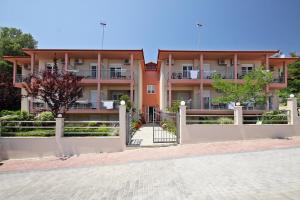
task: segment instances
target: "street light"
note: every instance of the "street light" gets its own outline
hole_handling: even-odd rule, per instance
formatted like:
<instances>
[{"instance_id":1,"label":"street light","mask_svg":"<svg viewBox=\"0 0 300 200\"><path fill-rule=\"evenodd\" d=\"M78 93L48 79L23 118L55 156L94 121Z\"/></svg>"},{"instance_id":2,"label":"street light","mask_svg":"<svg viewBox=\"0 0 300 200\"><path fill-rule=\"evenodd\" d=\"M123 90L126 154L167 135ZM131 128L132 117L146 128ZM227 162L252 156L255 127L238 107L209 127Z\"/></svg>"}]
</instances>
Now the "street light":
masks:
<instances>
[{"instance_id":1,"label":"street light","mask_svg":"<svg viewBox=\"0 0 300 200\"><path fill-rule=\"evenodd\" d=\"M105 28L107 24L104 22L100 22L100 24L102 27L102 36L101 49L103 49L104 37L104 28Z\"/></svg>"},{"instance_id":2,"label":"street light","mask_svg":"<svg viewBox=\"0 0 300 200\"><path fill-rule=\"evenodd\" d=\"M196 26L197 27L199 31L198 36L198 47L200 50L200 28L203 27L203 24L197 23Z\"/></svg>"}]
</instances>

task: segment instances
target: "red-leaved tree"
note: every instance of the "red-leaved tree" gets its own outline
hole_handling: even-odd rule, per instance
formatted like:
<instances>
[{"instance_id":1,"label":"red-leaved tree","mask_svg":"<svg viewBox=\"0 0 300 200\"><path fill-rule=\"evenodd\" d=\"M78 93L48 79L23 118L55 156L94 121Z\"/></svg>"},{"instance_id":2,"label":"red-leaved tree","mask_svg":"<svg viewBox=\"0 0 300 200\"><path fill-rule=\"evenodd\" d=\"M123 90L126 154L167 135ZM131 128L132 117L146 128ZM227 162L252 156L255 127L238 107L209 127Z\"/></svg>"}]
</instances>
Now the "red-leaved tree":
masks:
<instances>
[{"instance_id":1,"label":"red-leaved tree","mask_svg":"<svg viewBox=\"0 0 300 200\"><path fill-rule=\"evenodd\" d=\"M27 91L27 97L32 97L41 100L47 104L51 112L56 116L60 114L64 115L67 110L82 96L82 88L79 83L82 78L83 77L79 77L72 73L66 72L68 73L61 73L56 70L52 71L46 70L41 73L42 74L37 74L29 75L25 80L23 84L24 89Z\"/></svg>"}]
</instances>

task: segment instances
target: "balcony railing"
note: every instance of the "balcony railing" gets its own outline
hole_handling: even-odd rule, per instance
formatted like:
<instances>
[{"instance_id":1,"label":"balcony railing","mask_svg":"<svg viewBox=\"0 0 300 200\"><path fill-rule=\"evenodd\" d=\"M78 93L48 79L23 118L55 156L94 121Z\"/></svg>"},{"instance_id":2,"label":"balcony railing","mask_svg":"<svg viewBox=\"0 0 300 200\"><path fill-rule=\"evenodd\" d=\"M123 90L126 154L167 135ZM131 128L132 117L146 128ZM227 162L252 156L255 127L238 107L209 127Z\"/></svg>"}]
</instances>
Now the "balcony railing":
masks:
<instances>
[{"instance_id":1,"label":"balcony railing","mask_svg":"<svg viewBox=\"0 0 300 200\"><path fill-rule=\"evenodd\" d=\"M234 79L234 72L227 72L219 70L211 70L207 71L204 71L203 74L203 79L211 79L215 76L219 76L223 79Z\"/></svg>"},{"instance_id":2,"label":"balcony railing","mask_svg":"<svg viewBox=\"0 0 300 200\"><path fill-rule=\"evenodd\" d=\"M76 72L75 70L74 72L77 76L81 76L85 79L97 79L98 77L98 70L79 70Z\"/></svg>"},{"instance_id":3,"label":"balcony railing","mask_svg":"<svg viewBox=\"0 0 300 200\"><path fill-rule=\"evenodd\" d=\"M27 76L25 75L20 74L16 74L16 77L15 82L18 83L24 82Z\"/></svg>"},{"instance_id":4,"label":"balcony railing","mask_svg":"<svg viewBox=\"0 0 300 200\"><path fill-rule=\"evenodd\" d=\"M127 69L104 69L106 70L101 70L101 79L106 80L130 80L131 78L131 71Z\"/></svg>"},{"instance_id":5,"label":"balcony railing","mask_svg":"<svg viewBox=\"0 0 300 200\"><path fill-rule=\"evenodd\" d=\"M200 71L198 70L176 70L171 73L171 79L200 79Z\"/></svg>"},{"instance_id":6,"label":"balcony railing","mask_svg":"<svg viewBox=\"0 0 300 200\"><path fill-rule=\"evenodd\" d=\"M273 76L273 78L272 82L275 83L284 83L285 81L285 77L283 76Z\"/></svg>"}]
</instances>

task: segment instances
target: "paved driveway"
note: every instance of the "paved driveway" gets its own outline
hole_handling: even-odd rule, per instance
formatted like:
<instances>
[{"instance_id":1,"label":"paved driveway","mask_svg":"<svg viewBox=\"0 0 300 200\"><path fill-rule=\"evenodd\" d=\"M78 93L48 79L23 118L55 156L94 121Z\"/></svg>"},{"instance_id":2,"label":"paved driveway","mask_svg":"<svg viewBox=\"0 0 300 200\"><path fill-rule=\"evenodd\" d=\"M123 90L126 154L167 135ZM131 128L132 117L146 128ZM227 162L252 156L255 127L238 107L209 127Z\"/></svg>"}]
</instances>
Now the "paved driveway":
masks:
<instances>
[{"instance_id":1,"label":"paved driveway","mask_svg":"<svg viewBox=\"0 0 300 200\"><path fill-rule=\"evenodd\" d=\"M136 162L118 165L98 166L68 169L69 168L61 169L40 171L22 172L5 172L0 175L0 199L165 199L260 199L300 199L300 148L290 148L247 153L238 153L218 155L211 155L153 161Z\"/></svg>"}]
</instances>

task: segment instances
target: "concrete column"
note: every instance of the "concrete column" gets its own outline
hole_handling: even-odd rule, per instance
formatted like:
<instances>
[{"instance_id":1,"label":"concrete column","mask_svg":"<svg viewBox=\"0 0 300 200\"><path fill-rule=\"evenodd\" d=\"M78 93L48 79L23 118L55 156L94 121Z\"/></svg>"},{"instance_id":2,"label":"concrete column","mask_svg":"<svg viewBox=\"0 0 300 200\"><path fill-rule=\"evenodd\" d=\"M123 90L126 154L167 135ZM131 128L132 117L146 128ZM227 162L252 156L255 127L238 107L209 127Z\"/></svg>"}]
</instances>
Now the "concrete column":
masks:
<instances>
[{"instance_id":1,"label":"concrete column","mask_svg":"<svg viewBox=\"0 0 300 200\"><path fill-rule=\"evenodd\" d=\"M243 125L243 113L242 106L235 106L234 109L234 125Z\"/></svg>"},{"instance_id":2,"label":"concrete column","mask_svg":"<svg viewBox=\"0 0 300 200\"><path fill-rule=\"evenodd\" d=\"M295 125L296 124L300 124L300 120L298 115L297 104L297 98L293 96L295 95L290 95L290 98L288 98L287 103L287 107L290 112L289 119L289 124Z\"/></svg>"},{"instance_id":3,"label":"concrete column","mask_svg":"<svg viewBox=\"0 0 300 200\"><path fill-rule=\"evenodd\" d=\"M130 84L130 100L133 106L134 97L133 94L134 89L134 85L133 80Z\"/></svg>"},{"instance_id":4,"label":"concrete column","mask_svg":"<svg viewBox=\"0 0 300 200\"><path fill-rule=\"evenodd\" d=\"M200 54L200 78L202 81L204 72L203 69L203 54Z\"/></svg>"},{"instance_id":5,"label":"concrete column","mask_svg":"<svg viewBox=\"0 0 300 200\"><path fill-rule=\"evenodd\" d=\"M172 56L173 55L169 54L169 58L168 71L168 80L171 80L171 73L172 75L171 68L172 60Z\"/></svg>"},{"instance_id":6,"label":"concrete column","mask_svg":"<svg viewBox=\"0 0 300 200\"><path fill-rule=\"evenodd\" d=\"M16 80L16 75L17 65L17 61L14 61L13 64L13 84L15 84Z\"/></svg>"},{"instance_id":7,"label":"concrete column","mask_svg":"<svg viewBox=\"0 0 300 200\"><path fill-rule=\"evenodd\" d=\"M125 101L121 101L120 103L119 110L119 135L120 137L122 150L125 150L126 148L126 108Z\"/></svg>"},{"instance_id":8,"label":"concrete column","mask_svg":"<svg viewBox=\"0 0 300 200\"><path fill-rule=\"evenodd\" d=\"M168 84L168 90L169 96L168 103L168 107L171 107L172 103L172 94L171 90L172 92L172 87L170 81Z\"/></svg>"},{"instance_id":9,"label":"concrete column","mask_svg":"<svg viewBox=\"0 0 300 200\"><path fill-rule=\"evenodd\" d=\"M234 79L237 80L238 78L238 63L237 65L238 61L237 54L234 54Z\"/></svg>"},{"instance_id":10,"label":"concrete column","mask_svg":"<svg viewBox=\"0 0 300 200\"><path fill-rule=\"evenodd\" d=\"M99 80L98 78L97 91L97 104L96 108L99 109L101 109L100 103L101 101L101 96L100 98L101 92L101 85L99 81Z\"/></svg>"},{"instance_id":11,"label":"concrete column","mask_svg":"<svg viewBox=\"0 0 300 200\"><path fill-rule=\"evenodd\" d=\"M288 67L286 62L284 60L283 64L284 70L284 74L285 78L284 76L285 80L284 81L286 82L284 82L287 87L288 70Z\"/></svg>"},{"instance_id":12,"label":"concrete column","mask_svg":"<svg viewBox=\"0 0 300 200\"><path fill-rule=\"evenodd\" d=\"M68 68L68 62L69 58L68 57L68 53L65 53L65 60L64 71L67 72Z\"/></svg>"},{"instance_id":13,"label":"concrete column","mask_svg":"<svg viewBox=\"0 0 300 200\"><path fill-rule=\"evenodd\" d=\"M35 73L34 72L35 60L35 55L34 52L31 56L31 74Z\"/></svg>"},{"instance_id":14,"label":"concrete column","mask_svg":"<svg viewBox=\"0 0 300 200\"><path fill-rule=\"evenodd\" d=\"M101 55L102 54L98 53L98 58L97 63L98 71L97 76L98 74L98 84L101 78Z\"/></svg>"},{"instance_id":15,"label":"concrete column","mask_svg":"<svg viewBox=\"0 0 300 200\"><path fill-rule=\"evenodd\" d=\"M200 109L204 109L203 96L203 84L201 81L200 86Z\"/></svg>"},{"instance_id":16,"label":"concrete column","mask_svg":"<svg viewBox=\"0 0 300 200\"><path fill-rule=\"evenodd\" d=\"M265 58L266 62L265 63L266 66L265 67L266 70L269 70L269 57L266 53Z\"/></svg>"},{"instance_id":17,"label":"concrete column","mask_svg":"<svg viewBox=\"0 0 300 200\"><path fill-rule=\"evenodd\" d=\"M134 78L134 68L133 70L134 58L132 53L130 56L130 72L131 80L135 79Z\"/></svg>"},{"instance_id":18,"label":"concrete column","mask_svg":"<svg viewBox=\"0 0 300 200\"><path fill-rule=\"evenodd\" d=\"M185 137L185 134L188 134L185 132L186 128L185 130L186 122L186 108L185 103L186 102L182 101L180 106L179 109L179 129L177 137L178 137L178 143L181 144Z\"/></svg>"}]
</instances>

